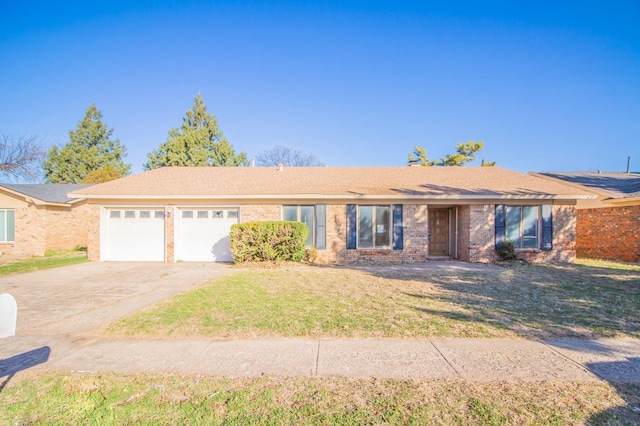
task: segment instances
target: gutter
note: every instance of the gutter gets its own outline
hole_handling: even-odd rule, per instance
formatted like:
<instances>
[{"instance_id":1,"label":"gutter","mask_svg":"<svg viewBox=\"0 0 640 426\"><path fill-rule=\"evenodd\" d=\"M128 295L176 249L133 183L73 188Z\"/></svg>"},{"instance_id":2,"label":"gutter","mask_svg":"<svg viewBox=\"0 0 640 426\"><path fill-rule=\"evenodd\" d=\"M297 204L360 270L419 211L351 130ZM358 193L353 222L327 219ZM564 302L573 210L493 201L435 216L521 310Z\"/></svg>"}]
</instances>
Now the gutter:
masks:
<instances>
[{"instance_id":1,"label":"gutter","mask_svg":"<svg viewBox=\"0 0 640 426\"><path fill-rule=\"evenodd\" d=\"M494 200L571 200L596 199L596 195L533 194L525 195L513 194L501 195L495 194L473 195L371 195L355 194L351 195L307 194L272 195L223 195L219 194L203 195L115 195L80 194L69 193L69 196L85 199L128 200L213 200L217 199L232 200L294 200L298 199L337 200L387 200L391 199L396 200L485 200L489 199Z\"/></svg>"}]
</instances>

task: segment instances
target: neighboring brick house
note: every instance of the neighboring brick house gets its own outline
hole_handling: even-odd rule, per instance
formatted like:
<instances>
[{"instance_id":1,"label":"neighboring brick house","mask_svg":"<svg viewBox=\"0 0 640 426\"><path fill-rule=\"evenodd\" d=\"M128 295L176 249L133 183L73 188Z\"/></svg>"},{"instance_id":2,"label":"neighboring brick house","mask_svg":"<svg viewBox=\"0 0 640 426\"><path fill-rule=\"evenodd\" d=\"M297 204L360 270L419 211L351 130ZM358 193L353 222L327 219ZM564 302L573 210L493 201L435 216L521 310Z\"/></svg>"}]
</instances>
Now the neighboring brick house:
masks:
<instances>
[{"instance_id":1,"label":"neighboring brick house","mask_svg":"<svg viewBox=\"0 0 640 426\"><path fill-rule=\"evenodd\" d=\"M308 244L317 247L319 263L343 263L369 261L414 262L434 258L454 258L470 262L489 262L496 259L495 242L507 239L513 240L522 256L534 261L572 261L575 256L575 205L577 199L593 197L589 193L561 184L496 167L311 167L307 168L227 167L166 167L75 191L69 195L88 200L90 212L88 255L92 261L232 261L229 245L229 230L233 223L272 220L294 220L306 223L311 231Z\"/></svg>"},{"instance_id":2,"label":"neighboring brick house","mask_svg":"<svg viewBox=\"0 0 640 426\"><path fill-rule=\"evenodd\" d=\"M87 218L88 206L86 200L67 197L68 192L85 188L91 185L57 184L0 184L0 251L3 256L21 257L32 256L43 256L46 250L70 249L79 246L87 247Z\"/></svg>"},{"instance_id":3,"label":"neighboring brick house","mask_svg":"<svg viewBox=\"0 0 640 426\"><path fill-rule=\"evenodd\" d=\"M640 173L608 172L560 172L556 173L536 173L532 175L559 182L569 184L579 189L588 191L598 196L591 200L579 200L577 204L577 238L576 247L578 256L583 257L640 262Z\"/></svg>"}]
</instances>

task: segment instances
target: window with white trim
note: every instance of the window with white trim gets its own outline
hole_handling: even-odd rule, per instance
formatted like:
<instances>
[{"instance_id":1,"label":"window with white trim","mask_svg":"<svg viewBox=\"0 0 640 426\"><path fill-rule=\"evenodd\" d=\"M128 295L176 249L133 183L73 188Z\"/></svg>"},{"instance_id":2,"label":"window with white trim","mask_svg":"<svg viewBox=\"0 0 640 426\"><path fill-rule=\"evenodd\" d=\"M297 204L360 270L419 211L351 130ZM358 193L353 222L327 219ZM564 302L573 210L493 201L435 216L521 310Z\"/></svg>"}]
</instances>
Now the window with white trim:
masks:
<instances>
[{"instance_id":1,"label":"window with white trim","mask_svg":"<svg viewBox=\"0 0 640 426\"><path fill-rule=\"evenodd\" d=\"M310 205L298 205L296 206L283 206L283 220L289 221L301 222L308 226L309 231L305 245L309 247L313 246L314 236L314 206Z\"/></svg>"},{"instance_id":2,"label":"window with white trim","mask_svg":"<svg viewBox=\"0 0 640 426\"><path fill-rule=\"evenodd\" d=\"M538 215L539 206L506 206L506 239L513 242L515 249L533 249L538 248Z\"/></svg>"},{"instance_id":3,"label":"window with white trim","mask_svg":"<svg viewBox=\"0 0 640 426\"><path fill-rule=\"evenodd\" d=\"M391 244L391 205L376 205L374 206L358 205L358 235L357 248L388 248Z\"/></svg>"},{"instance_id":4,"label":"window with white trim","mask_svg":"<svg viewBox=\"0 0 640 426\"><path fill-rule=\"evenodd\" d=\"M15 210L11 209L0 209L0 242L15 242Z\"/></svg>"}]
</instances>

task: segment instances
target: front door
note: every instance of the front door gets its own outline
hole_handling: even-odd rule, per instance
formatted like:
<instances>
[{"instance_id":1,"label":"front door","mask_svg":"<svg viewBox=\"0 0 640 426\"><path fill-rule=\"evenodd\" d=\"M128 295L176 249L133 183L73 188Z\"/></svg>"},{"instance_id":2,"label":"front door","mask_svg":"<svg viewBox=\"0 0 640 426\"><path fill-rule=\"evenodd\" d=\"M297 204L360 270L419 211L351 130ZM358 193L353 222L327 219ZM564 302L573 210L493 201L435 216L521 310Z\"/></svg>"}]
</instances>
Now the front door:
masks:
<instances>
[{"instance_id":1,"label":"front door","mask_svg":"<svg viewBox=\"0 0 640 426\"><path fill-rule=\"evenodd\" d=\"M429 243L429 256L445 256L449 254L448 246L449 246L449 209L428 209Z\"/></svg>"}]
</instances>

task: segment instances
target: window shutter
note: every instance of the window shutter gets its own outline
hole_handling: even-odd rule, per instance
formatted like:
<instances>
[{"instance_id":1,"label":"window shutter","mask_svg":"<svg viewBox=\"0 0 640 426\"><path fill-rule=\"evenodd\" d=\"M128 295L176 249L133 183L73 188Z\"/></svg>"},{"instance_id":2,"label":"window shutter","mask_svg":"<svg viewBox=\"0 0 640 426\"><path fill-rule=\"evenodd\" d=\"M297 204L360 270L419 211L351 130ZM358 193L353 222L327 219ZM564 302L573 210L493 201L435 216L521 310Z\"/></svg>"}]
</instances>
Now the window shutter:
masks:
<instances>
[{"instance_id":1,"label":"window shutter","mask_svg":"<svg viewBox=\"0 0 640 426\"><path fill-rule=\"evenodd\" d=\"M402 218L403 204L396 204L392 206L393 208L393 250L403 250L403 216Z\"/></svg>"},{"instance_id":2,"label":"window shutter","mask_svg":"<svg viewBox=\"0 0 640 426\"><path fill-rule=\"evenodd\" d=\"M498 249L502 242L506 240L506 205L495 205L495 248Z\"/></svg>"},{"instance_id":3,"label":"window shutter","mask_svg":"<svg viewBox=\"0 0 640 426\"><path fill-rule=\"evenodd\" d=\"M356 225L357 215L356 208L356 204L347 204L346 208L347 222L347 249L356 249L356 231L357 233Z\"/></svg>"},{"instance_id":4,"label":"window shutter","mask_svg":"<svg viewBox=\"0 0 640 426\"><path fill-rule=\"evenodd\" d=\"M542 221L542 228L541 249L547 251L552 250L553 232L552 219L552 215L553 205L541 205Z\"/></svg>"},{"instance_id":5,"label":"window shutter","mask_svg":"<svg viewBox=\"0 0 640 426\"><path fill-rule=\"evenodd\" d=\"M315 224L316 228L315 231L316 241L315 243L316 249L322 250L326 249L326 204L316 204L315 207Z\"/></svg>"}]
</instances>

